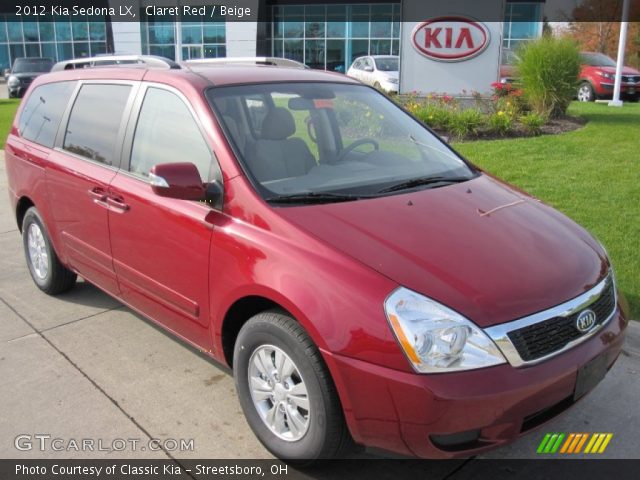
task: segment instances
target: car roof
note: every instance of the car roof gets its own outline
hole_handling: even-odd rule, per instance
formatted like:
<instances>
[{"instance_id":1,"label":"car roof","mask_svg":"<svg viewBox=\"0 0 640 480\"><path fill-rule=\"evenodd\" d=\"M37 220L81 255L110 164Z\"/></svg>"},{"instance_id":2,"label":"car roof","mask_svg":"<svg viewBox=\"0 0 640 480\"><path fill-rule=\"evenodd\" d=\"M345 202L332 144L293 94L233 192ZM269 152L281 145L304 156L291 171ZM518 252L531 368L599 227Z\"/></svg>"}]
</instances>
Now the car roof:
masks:
<instances>
[{"instance_id":1,"label":"car roof","mask_svg":"<svg viewBox=\"0 0 640 480\"><path fill-rule=\"evenodd\" d=\"M266 65L223 64L215 65L192 65L174 69L158 69L139 64L132 65L104 66L64 70L44 75L40 77L39 83L45 83L68 80L137 80L154 81L176 86L186 82L196 86L203 83L209 86L217 86L285 82L333 82L353 84L360 84L356 80L339 73L308 69Z\"/></svg>"}]
</instances>

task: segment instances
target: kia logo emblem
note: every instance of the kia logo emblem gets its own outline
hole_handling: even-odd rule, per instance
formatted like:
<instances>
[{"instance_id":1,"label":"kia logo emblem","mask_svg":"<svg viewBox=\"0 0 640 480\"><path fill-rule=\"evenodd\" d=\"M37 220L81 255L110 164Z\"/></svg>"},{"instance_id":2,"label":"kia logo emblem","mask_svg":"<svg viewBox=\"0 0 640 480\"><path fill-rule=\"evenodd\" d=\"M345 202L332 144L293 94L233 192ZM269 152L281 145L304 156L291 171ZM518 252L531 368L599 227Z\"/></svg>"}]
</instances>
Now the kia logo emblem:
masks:
<instances>
[{"instance_id":1,"label":"kia logo emblem","mask_svg":"<svg viewBox=\"0 0 640 480\"><path fill-rule=\"evenodd\" d=\"M468 60L482 53L488 46L490 39L489 29L483 24L468 17L460 16L435 17L418 25L412 33L412 42L415 49L426 57L436 61L453 62Z\"/></svg>"},{"instance_id":2,"label":"kia logo emblem","mask_svg":"<svg viewBox=\"0 0 640 480\"><path fill-rule=\"evenodd\" d=\"M596 314L591 310L585 310L580 313L576 320L576 328L581 332L585 332L591 329L595 325L596 319Z\"/></svg>"}]
</instances>

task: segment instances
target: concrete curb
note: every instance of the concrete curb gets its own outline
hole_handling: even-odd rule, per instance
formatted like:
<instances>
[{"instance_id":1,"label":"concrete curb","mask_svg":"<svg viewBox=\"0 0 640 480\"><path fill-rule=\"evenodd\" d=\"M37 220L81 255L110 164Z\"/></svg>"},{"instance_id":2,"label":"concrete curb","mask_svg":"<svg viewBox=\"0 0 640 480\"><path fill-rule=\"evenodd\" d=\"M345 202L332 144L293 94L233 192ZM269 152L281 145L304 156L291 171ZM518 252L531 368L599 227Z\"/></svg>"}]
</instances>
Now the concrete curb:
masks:
<instances>
[{"instance_id":1,"label":"concrete curb","mask_svg":"<svg viewBox=\"0 0 640 480\"><path fill-rule=\"evenodd\" d=\"M640 357L640 321L630 321L627 329L627 333L625 341L623 348L623 351L631 355L635 356Z\"/></svg>"}]
</instances>

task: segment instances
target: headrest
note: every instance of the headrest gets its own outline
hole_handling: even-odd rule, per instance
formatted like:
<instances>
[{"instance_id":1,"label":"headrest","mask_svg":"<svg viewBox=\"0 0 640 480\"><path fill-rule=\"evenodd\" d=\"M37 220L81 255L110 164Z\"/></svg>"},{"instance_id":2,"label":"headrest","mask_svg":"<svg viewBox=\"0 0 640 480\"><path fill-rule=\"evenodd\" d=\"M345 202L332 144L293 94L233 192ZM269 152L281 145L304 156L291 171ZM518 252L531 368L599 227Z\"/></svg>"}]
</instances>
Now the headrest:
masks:
<instances>
[{"instance_id":1,"label":"headrest","mask_svg":"<svg viewBox=\"0 0 640 480\"><path fill-rule=\"evenodd\" d=\"M269 111L262 123L261 137L266 140L283 140L294 134L296 130L294 118L290 111L280 106Z\"/></svg>"}]
</instances>

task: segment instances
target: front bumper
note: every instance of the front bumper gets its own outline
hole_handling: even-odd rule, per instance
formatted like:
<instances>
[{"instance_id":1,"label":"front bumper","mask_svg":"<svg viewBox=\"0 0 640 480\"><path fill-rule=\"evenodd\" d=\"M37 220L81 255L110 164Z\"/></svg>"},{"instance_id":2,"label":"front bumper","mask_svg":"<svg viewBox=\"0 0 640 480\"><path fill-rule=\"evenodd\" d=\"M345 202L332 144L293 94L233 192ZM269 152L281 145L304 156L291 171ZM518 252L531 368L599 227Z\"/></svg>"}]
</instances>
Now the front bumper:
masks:
<instances>
[{"instance_id":1,"label":"front bumper","mask_svg":"<svg viewBox=\"0 0 640 480\"><path fill-rule=\"evenodd\" d=\"M600 82L595 88L596 94L599 96L611 96L614 90L614 86L615 86L613 82ZM626 95L632 96L640 94L640 83L621 83L621 94Z\"/></svg>"},{"instance_id":2,"label":"front bumper","mask_svg":"<svg viewBox=\"0 0 640 480\"><path fill-rule=\"evenodd\" d=\"M619 303L613 318L591 339L560 355L534 366L515 368L508 364L477 370L446 374L424 375L398 371L350 358L324 352L339 392L348 425L356 442L402 454L426 458L444 458L467 457L511 442L532 429L544 423L575 404L573 397L578 368L600 354L606 356L607 366L611 367L620 353L627 321Z\"/></svg>"},{"instance_id":3,"label":"front bumper","mask_svg":"<svg viewBox=\"0 0 640 480\"><path fill-rule=\"evenodd\" d=\"M382 89L383 90L388 93L393 93L397 94L399 90L399 84L386 81L379 82Z\"/></svg>"}]
</instances>

